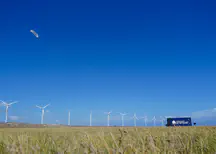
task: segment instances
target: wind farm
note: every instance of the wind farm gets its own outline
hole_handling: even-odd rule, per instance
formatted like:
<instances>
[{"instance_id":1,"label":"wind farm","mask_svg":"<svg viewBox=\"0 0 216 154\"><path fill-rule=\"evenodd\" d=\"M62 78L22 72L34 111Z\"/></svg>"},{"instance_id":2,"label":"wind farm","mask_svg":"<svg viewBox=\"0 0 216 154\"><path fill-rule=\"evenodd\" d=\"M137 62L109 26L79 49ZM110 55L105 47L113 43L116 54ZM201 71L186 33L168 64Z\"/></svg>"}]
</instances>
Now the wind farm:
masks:
<instances>
[{"instance_id":1,"label":"wind farm","mask_svg":"<svg viewBox=\"0 0 216 154\"><path fill-rule=\"evenodd\" d=\"M205 146L209 146L208 151L215 149L210 147L214 138L214 134L216 136L215 127L199 127L195 126L183 127L164 127L164 116L150 118L149 122L147 116L137 118L137 113L133 113L132 118L130 113L120 112L116 112L115 115L113 111L104 112L101 116L106 115L105 126L93 124L97 119L97 117L93 117L93 112L91 109L89 116L85 117L89 120L89 125L79 126L71 123L71 115L74 116L74 114L71 114L71 110L66 111L67 124L61 124L61 120L55 120L55 124L46 124L45 110L48 106L51 108L51 104L47 104L46 106L35 106L41 110L41 115L40 124L22 123L15 123L5 120L4 123L0 123L0 135L3 134L2 139L3 137L2 145L8 145L12 142L20 143L12 146L18 149L22 146L25 153L36 151L35 149L28 149L24 141L31 140L31 146L35 146L39 147L41 152L48 153L51 151L60 152L64 153L65 151L72 153L84 153L89 147L93 146L89 153L98 151L105 152L111 150L120 151L126 147L128 149L123 153L129 154L134 152L132 151L139 149L140 153L148 152L149 153L158 153L155 151L174 152L185 152L188 150L183 146L187 146L187 141L193 142L188 136L196 137L199 134L205 134L208 139L201 142L205 143ZM196 154L198 148L206 148L197 144L192 144L191 148ZM6 117L8 117L8 108L10 105L15 104L15 102L7 103L2 100L2 105L6 106L7 111ZM8 149L5 147L0 148L0 152L3 151L12 152L12 148ZM133 121L133 125L127 125L124 120ZM118 120L119 125L117 126L112 125L114 120ZM173 143L174 147L170 147L169 138ZM182 149L176 149L175 146L178 146L182 144ZM139 126L137 126L137 120L142 119ZM108 144L106 143L122 143L120 144ZM153 145L158 147L148 148ZM174 126L178 123L174 121ZM50 147L56 148L50 150ZM119 116L119 120L115 118ZM198 139L200 143L201 138ZM126 146L130 143L129 147ZM6 136L12 136L9 138Z\"/></svg>"},{"instance_id":2,"label":"wind farm","mask_svg":"<svg viewBox=\"0 0 216 154\"><path fill-rule=\"evenodd\" d=\"M68 110L67 117L67 124L63 123L64 119L59 119L59 117L57 121L56 119L54 123L46 122L44 122L45 115L45 111L50 112L50 110L46 110L48 106L49 107L52 107L50 103L43 106L35 105L35 107L41 110L40 121L41 122L36 124L37 126L41 125L41 127L47 126L52 127L50 126L55 126L76 127L104 127L102 126L111 127L162 127L166 126L165 122L167 118L171 118L171 116L159 116L157 121L156 116L153 116L152 120L148 122L148 118L147 115L138 117L136 113L133 113L133 114L132 118L130 112L118 112L114 113L113 110L107 111L109 112L104 112L104 115L106 115L106 124L104 120L104 124L106 125L96 123L97 122L92 121L93 117L92 112L93 114L92 110L90 110L89 119L89 124L84 124L80 125L75 123L75 120L72 125L71 122L71 110ZM8 120L8 110L12 105L17 103L19 101L14 101L9 103L5 103L7 102L1 100L1 106L5 107L5 119L4 124L11 123L15 123L17 127L21 127L24 123L23 122L19 125L18 119L17 122L12 121L14 120ZM102 114L96 114L95 110L95 115L94 120L97 121L101 119L102 118L100 118ZM52 112L53 115L55 115L55 112ZM78 116L74 115L72 116L76 117ZM28 123L29 126L32 123ZM137 121L139 122L137 126ZM3 123L2 121L2 125L3 127ZM141 121L139 120L144 119ZM190 116L185 116L188 117ZM102 120L101 121L103 124Z\"/></svg>"},{"instance_id":3,"label":"wind farm","mask_svg":"<svg viewBox=\"0 0 216 154\"><path fill-rule=\"evenodd\" d=\"M91 110L86 118L89 124L83 125L77 125L74 120L76 119L75 110L69 110L65 111L67 116L65 118L67 122L66 124L62 123L63 119L55 120L55 124L47 124L48 115L44 114L52 112L54 116L56 114L52 111L53 107L50 103L45 105L35 105L36 109L40 109L40 113L37 117L40 123L36 124L27 123L11 122L9 118L11 113L7 109L17 102L17 101L9 102L1 101L1 106L6 108L5 111L5 121L0 124L0 135L8 136L13 133L14 136L9 139L6 137L3 141L3 145L8 145L8 143L13 142L19 143L20 146L27 148L24 141L30 140L32 141L31 146L36 146L40 147L40 150L46 153L50 153L50 147L65 147L68 152L77 153L85 153L86 149L89 149L89 146L93 146L93 149L90 149L91 152L95 152L98 150L105 152L111 150L120 151L127 146L127 142L130 142L130 146L124 153L129 154L135 150L139 149L140 153L144 153L146 151L149 153L156 153L157 150L169 152L172 151L177 152L181 151L185 152L188 150L183 147L188 144L182 140L193 142L192 140L188 139L188 135L194 137L201 133L207 135L209 140L201 141L210 147L214 138L214 134L216 136L215 127L199 127L195 126L179 127L175 127L179 122L175 117L173 121L171 116L153 116L151 117L144 114L146 116L139 116L135 111L133 114L128 112L116 112L112 110L98 114L96 110ZM191 147L195 153L199 152L195 149L204 148L204 146L200 146L196 144L192 144ZM170 120L174 127L166 127L165 122L166 118ZM101 117L105 117L102 125L99 125L95 122ZM170 147L169 142L167 139L172 137L174 147ZM175 146L179 146L180 144L183 145L181 150L176 149ZM66 149L53 149L57 152L62 152ZM6 150L11 153L12 149L0 148L0 150ZM35 151L34 149L25 150L26 153ZM120 144L109 144L106 143L122 143ZM153 145L158 147L148 148ZM49 106L49 112L46 112L48 108ZM16 144L14 147L19 148ZM73 145L73 149L69 148ZM213 148L209 148L210 152ZM141 143L143 144L137 144L137 142ZM141 145L145 144L147 147ZM71 121L71 115L72 117L72 124ZM182 139L178 140L174 138ZM20 105L22 102L19 101Z\"/></svg>"}]
</instances>

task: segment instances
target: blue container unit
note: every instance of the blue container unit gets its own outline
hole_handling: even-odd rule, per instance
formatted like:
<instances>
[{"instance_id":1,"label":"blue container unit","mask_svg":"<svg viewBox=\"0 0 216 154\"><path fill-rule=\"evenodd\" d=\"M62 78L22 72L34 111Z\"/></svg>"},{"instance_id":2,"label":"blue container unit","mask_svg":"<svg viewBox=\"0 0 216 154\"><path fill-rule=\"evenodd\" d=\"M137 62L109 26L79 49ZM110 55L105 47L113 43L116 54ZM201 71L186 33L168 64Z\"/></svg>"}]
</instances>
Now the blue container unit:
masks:
<instances>
[{"instance_id":1,"label":"blue container unit","mask_svg":"<svg viewBox=\"0 0 216 154\"><path fill-rule=\"evenodd\" d=\"M173 118L167 118L167 126L192 126L192 124L191 117L177 117Z\"/></svg>"}]
</instances>

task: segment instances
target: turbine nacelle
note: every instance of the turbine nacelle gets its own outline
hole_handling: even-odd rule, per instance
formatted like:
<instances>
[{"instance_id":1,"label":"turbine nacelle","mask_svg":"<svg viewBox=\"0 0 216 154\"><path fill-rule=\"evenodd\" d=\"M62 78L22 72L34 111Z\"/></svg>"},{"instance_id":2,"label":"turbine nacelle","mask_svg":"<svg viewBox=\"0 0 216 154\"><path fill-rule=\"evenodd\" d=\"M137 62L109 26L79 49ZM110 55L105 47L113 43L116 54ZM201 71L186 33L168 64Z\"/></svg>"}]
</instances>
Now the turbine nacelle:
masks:
<instances>
[{"instance_id":1,"label":"turbine nacelle","mask_svg":"<svg viewBox=\"0 0 216 154\"><path fill-rule=\"evenodd\" d=\"M120 115L123 116L127 115L127 113L121 113L119 112Z\"/></svg>"},{"instance_id":2,"label":"turbine nacelle","mask_svg":"<svg viewBox=\"0 0 216 154\"><path fill-rule=\"evenodd\" d=\"M130 118L133 119L139 120L137 116L136 117L136 113L134 113L133 117Z\"/></svg>"},{"instance_id":3,"label":"turbine nacelle","mask_svg":"<svg viewBox=\"0 0 216 154\"><path fill-rule=\"evenodd\" d=\"M12 105L13 104L18 103L18 101L10 102L12 103L7 103L1 100L3 106L8 106L8 107Z\"/></svg>"},{"instance_id":4,"label":"turbine nacelle","mask_svg":"<svg viewBox=\"0 0 216 154\"><path fill-rule=\"evenodd\" d=\"M37 108L44 109L50 105L51 104L48 104L43 107L36 105Z\"/></svg>"},{"instance_id":5,"label":"turbine nacelle","mask_svg":"<svg viewBox=\"0 0 216 154\"><path fill-rule=\"evenodd\" d=\"M112 111L108 112L104 112L104 114L110 115L112 112Z\"/></svg>"}]
</instances>

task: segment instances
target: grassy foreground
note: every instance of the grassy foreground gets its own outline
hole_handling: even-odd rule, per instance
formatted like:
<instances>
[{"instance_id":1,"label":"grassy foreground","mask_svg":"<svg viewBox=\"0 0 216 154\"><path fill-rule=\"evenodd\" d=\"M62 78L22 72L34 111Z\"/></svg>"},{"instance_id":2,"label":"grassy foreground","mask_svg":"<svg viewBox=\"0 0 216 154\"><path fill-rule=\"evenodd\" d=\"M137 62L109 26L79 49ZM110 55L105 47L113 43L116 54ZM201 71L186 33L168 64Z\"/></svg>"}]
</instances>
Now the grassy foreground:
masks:
<instances>
[{"instance_id":1,"label":"grassy foreground","mask_svg":"<svg viewBox=\"0 0 216 154\"><path fill-rule=\"evenodd\" d=\"M216 151L216 127L199 127L165 128L127 128L113 127L107 128L91 127L93 128L85 127L73 127L69 128L63 127L61 128L8 128L0 129L0 153L3 154L11 153L30 154L34 153L49 154L69 154L73 153L77 154L88 153L108 153L112 154L117 153L123 153L127 154L138 153L142 154L161 153L165 154L167 153L196 154L214 154Z\"/></svg>"}]
</instances>

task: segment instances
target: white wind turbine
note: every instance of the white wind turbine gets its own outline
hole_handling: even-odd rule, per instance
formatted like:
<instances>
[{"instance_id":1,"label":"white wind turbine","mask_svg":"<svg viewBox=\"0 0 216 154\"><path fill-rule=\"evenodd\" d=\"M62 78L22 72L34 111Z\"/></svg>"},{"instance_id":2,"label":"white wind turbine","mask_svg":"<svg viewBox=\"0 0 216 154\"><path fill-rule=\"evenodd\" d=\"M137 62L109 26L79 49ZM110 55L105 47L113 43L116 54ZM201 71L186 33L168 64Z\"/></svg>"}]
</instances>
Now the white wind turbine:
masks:
<instances>
[{"instance_id":1,"label":"white wind turbine","mask_svg":"<svg viewBox=\"0 0 216 154\"><path fill-rule=\"evenodd\" d=\"M111 111L109 112L105 112L103 113L107 114L107 126L111 125L109 124L110 120L110 114L113 112Z\"/></svg>"},{"instance_id":2,"label":"white wind turbine","mask_svg":"<svg viewBox=\"0 0 216 154\"><path fill-rule=\"evenodd\" d=\"M43 124L44 116L44 109L51 104L47 104L47 105L43 107L39 106L36 105L36 107L41 109L42 110L41 119L41 124Z\"/></svg>"},{"instance_id":3,"label":"white wind turbine","mask_svg":"<svg viewBox=\"0 0 216 154\"><path fill-rule=\"evenodd\" d=\"M125 113L118 113L121 115L122 127L124 126L124 116L128 114Z\"/></svg>"},{"instance_id":4,"label":"white wind turbine","mask_svg":"<svg viewBox=\"0 0 216 154\"><path fill-rule=\"evenodd\" d=\"M68 124L70 127L70 111L68 111Z\"/></svg>"},{"instance_id":5,"label":"white wind turbine","mask_svg":"<svg viewBox=\"0 0 216 154\"><path fill-rule=\"evenodd\" d=\"M148 122L147 116L142 117L140 118L145 120L144 121L145 127L147 126L147 120Z\"/></svg>"},{"instance_id":6,"label":"white wind turbine","mask_svg":"<svg viewBox=\"0 0 216 154\"><path fill-rule=\"evenodd\" d=\"M92 111L90 111L90 126L92 126Z\"/></svg>"},{"instance_id":7,"label":"white wind turbine","mask_svg":"<svg viewBox=\"0 0 216 154\"><path fill-rule=\"evenodd\" d=\"M136 120L138 120L137 115L136 117L136 113L135 112L133 117L132 117L134 120L134 125L136 128Z\"/></svg>"},{"instance_id":8,"label":"white wind turbine","mask_svg":"<svg viewBox=\"0 0 216 154\"><path fill-rule=\"evenodd\" d=\"M161 121L160 119L161 123L161 125L164 126L164 121L165 121L164 117L160 116Z\"/></svg>"},{"instance_id":9,"label":"white wind turbine","mask_svg":"<svg viewBox=\"0 0 216 154\"><path fill-rule=\"evenodd\" d=\"M152 120L153 120L154 126L156 126L156 117L154 116Z\"/></svg>"},{"instance_id":10,"label":"white wind turbine","mask_svg":"<svg viewBox=\"0 0 216 154\"><path fill-rule=\"evenodd\" d=\"M9 103L7 103L3 101L1 101L3 106L7 107L6 108L5 122L6 124L8 120L8 110L11 105L17 103L17 101Z\"/></svg>"}]
</instances>

